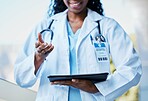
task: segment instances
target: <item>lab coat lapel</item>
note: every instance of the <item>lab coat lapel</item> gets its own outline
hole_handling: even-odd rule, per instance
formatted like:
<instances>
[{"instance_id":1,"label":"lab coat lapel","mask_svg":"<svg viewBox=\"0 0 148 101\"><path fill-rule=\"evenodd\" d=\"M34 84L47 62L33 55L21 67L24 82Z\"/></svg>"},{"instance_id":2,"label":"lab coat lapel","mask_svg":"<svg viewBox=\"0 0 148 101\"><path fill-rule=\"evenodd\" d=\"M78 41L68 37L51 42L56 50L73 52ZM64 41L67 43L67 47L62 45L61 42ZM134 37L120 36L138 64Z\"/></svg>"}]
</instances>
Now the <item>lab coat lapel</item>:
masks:
<instances>
[{"instance_id":1,"label":"lab coat lapel","mask_svg":"<svg viewBox=\"0 0 148 101\"><path fill-rule=\"evenodd\" d=\"M83 40L88 34L89 36L89 34L97 25L94 21L90 21L87 17L84 21L84 22L79 35L76 47L77 50L79 46Z\"/></svg>"},{"instance_id":2,"label":"lab coat lapel","mask_svg":"<svg viewBox=\"0 0 148 101\"><path fill-rule=\"evenodd\" d=\"M81 31L79 35L76 47L76 50L78 50L78 49L81 44L81 43L86 36L90 34L92 30L96 28L98 25L96 22L97 21L103 18L97 13L89 9L88 10L88 14L84 21L83 25L82 26Z\"/></svg>"},{"instance_id":3,"label":"lab coat lapel","mask_svg":"<svg viewBox=\"0 0 148 101\"><path fill-rule=\"evenodd\" d=\"M60 43L62 47L65 47L62 49L63 51L64 52L69 49L69 47L68 34L66 22L67 20L67 10L66 10L63 12L53 16L52 19L56 20L55 21L55 26L56 24L55 28L56 32L57 33L59 38L61 39L57 40L57 41L61 42L60 41L62 42Z\"/></svg>"}]
</instances>

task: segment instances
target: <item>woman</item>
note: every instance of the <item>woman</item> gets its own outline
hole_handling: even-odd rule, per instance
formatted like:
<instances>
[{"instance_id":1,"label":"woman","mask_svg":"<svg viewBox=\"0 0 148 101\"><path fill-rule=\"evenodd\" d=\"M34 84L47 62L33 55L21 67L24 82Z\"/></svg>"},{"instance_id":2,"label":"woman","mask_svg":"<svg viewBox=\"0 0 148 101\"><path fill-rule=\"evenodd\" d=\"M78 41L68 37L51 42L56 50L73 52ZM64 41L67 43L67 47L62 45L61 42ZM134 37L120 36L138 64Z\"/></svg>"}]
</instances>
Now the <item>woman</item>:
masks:
<instances>
[{"instance_id":1,"label":"woman","mask_svg":"<svg viewBox=\"0 0 148 101\"><path fill-rule=\"evenodd\" d=\"M15 78L17 83L22 87L30 87L35 83L38 78L40 78L40 84L37 95L36 101L112 101L133 86L137 85L140 79L141 75L141 62L137 54L129 37L121 27L116 21L110 18L103 16L103 12L102 5L100 0L54 0L53 10L49 14L50 17L41 22L33 31L28 38L21 52L16 61L15 66ZM107 80L99 83L94 83L88 80L74 79L67 81L56 81L49 83L48 76L53 74L55 75L64 74L68 75L73 74L85 74L102 73L106 72L110 73ZM116 70L113 75L110 72L110 57L111 57L116 68ZM53 31L53 35L47 34L42 34L42 30L49 28ZM52 43L49 42L52 40Z\"/></svg>"}]
</instances>

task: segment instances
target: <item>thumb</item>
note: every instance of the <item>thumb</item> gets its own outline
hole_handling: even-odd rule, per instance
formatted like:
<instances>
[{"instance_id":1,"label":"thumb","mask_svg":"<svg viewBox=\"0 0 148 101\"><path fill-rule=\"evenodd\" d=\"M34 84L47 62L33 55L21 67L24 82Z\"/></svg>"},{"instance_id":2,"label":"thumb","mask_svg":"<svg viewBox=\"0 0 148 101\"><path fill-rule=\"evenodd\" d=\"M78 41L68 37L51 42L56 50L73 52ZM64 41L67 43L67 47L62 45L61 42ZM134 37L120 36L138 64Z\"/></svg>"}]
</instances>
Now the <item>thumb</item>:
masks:
<instances>
[{"instance_id":1,"label":"thumb","mask_svg":"<svg viewBox=\"0 0 148 101\"><path fill-rule=\"evenodd\" d=\"M44 41L43 41L41 33L38 33L38 41L42 43L44 43Z\"/></svg>"}]
</instances>

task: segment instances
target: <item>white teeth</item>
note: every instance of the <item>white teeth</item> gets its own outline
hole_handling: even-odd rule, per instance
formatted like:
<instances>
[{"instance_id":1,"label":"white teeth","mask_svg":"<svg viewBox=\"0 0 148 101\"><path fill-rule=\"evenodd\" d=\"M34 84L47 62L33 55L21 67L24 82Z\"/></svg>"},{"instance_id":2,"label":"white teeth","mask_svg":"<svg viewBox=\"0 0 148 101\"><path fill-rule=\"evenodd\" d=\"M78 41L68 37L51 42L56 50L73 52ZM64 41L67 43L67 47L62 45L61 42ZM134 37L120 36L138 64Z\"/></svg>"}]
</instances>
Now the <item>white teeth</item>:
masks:
<instances>
[{"instance_id":1,"label":"white teeth","mask_svg":"<svg viewBox=\"0 0 148 101\"><path fill-rule=\"evenodd\" d=\"M76 8L80 7L81 3L82 2L73 2L75 1L71 2L73 1L69 2L69 3L72 8Z\"/></svg>"},{"instance_id":2,"label":"white teeth","mask_svg":"<svg viewBox=\"0 0 148 101\"><path fill-rule=\"evenodd\" d=\"M69 3L75 6L79 5L80 3L81 2L76 3L72 2Z\"/></svg>"},{"instance_id":3,"label":"white teeth","mask_svg":"<svg viewBox=\"0 0 148 101\"><path fill-rule=\"evenodd\" d=\"M72 4L75 6L79 5L81 3L75 3L77 4Z\"/></svg>"}]
</instances>

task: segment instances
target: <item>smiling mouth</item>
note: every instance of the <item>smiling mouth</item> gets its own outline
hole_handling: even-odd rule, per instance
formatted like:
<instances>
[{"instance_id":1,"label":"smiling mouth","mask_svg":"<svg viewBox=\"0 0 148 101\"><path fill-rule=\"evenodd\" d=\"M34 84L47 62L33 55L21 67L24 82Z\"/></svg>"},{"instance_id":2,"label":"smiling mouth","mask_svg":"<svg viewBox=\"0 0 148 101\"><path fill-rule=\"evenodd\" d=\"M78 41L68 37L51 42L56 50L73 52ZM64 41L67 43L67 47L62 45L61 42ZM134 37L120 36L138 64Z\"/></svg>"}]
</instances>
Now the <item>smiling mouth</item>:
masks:
<instances>
[{"instance_id":1,"label":"smiling mouth","mask_svg":"<svg viewBox=\"0 0 148 101\"><path fill-rule=\"evenodd\" d=\"M70 5L74 7L78 6L82 3L80 2L76 2L72 1L74 2L69 2Z\"/></svg>"},{"instance_id":2,"label":"smiling mouth","mask_svg":"<svg viewBox=\"0 0 148 101\"><path fill-rule=\"evenodd\" d=\"M72 2L72 4L70 1L70 5L71 4L75 6L77 6L82 2L75 2L77 3Z\"/></svg>"}]
</instances>

